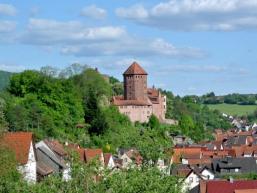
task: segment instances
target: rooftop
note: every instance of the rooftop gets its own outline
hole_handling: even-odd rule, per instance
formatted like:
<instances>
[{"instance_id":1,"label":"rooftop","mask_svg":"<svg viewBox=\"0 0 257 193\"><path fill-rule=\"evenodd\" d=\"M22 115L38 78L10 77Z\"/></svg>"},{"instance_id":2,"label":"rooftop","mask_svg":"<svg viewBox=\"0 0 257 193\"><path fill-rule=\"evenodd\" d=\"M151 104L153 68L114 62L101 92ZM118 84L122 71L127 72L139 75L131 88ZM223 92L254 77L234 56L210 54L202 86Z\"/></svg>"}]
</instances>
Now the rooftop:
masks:
<instances>
[{"instance_id":1,"label":"rooftop","mask_svg":"<svg viewBox=\"0 0 257 193\"><path fill-rule=\"evenodd\" d=\"M128 69L125 71L123 75L147 75L146 71L136 62L133 62L132 65L130 65Z\"/></svg>"}]
</instances>

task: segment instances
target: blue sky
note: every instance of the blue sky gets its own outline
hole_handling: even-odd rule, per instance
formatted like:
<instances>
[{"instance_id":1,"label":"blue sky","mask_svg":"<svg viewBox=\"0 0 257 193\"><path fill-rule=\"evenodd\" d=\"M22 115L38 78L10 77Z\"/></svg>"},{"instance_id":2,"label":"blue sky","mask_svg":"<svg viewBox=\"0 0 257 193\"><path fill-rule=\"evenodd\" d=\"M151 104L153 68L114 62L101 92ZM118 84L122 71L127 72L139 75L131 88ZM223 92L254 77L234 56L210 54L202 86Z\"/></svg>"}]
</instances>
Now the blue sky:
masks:
<instances>
[{"instance_id":1,"label":"blue sky","mask_svg":"<svg viewBox=\"0 0 257 193\"><path fill-rule=\"evenodd\" d=\"M123 71L135 60L142 65L149 74L149 86L154 85L169 90L179 95L192 94L198 95L213 91L218 94L235 93L257 93L257 0L144 0L140 1L132 0L128 1L122 0L89 0L85 1L79 0L68 1L59 0L9 1L1 0L0 5L0 69L10 71L21 71L25 69L39 69L43 66L50 65L57 68L64 68L75 62L86 64L96 67L103 73L115 76L121 80Z\"/></svg>"}]
</instances>

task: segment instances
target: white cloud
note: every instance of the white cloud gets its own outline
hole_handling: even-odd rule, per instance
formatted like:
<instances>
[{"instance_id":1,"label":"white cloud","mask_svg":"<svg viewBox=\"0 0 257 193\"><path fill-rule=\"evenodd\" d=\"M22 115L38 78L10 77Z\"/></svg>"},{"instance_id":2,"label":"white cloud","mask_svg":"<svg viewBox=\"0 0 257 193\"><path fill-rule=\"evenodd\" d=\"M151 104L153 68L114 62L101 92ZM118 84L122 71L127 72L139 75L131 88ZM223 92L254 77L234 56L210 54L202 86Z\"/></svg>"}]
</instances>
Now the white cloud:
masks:
<instances>
[{"instance_id":1,"label":"white cloud","mask_svg":"<svg viewBox=\"0 0 257 193\"><path fill-rule=\"evenodd\" d=\"M86 42L95 41L108 41L118 39L122 37L126 33L124 29L120 27L107 26L101 27L87 27L83 26L81 22L75 21L61 22L53 20L37 19L30 19L28 24L27 31L20 37L21 41L25 43L36 44L48 45L63 44L81 44Z\"/></svg>"},{"instance_id":2,"label":"white cloud","mask_svg":"<svg viewBox=\"0 0 257 193\"><path fill-rule=\"evenodd\" d=\"M12 16L16 15L16 11L17 12L15 7L13 5L7 4L0 4L0 15L7 15Z\"/></svg>"},{"instance_id":3,"label":"white cloud","mask_svg":"<svg viewBox=\"0 0 257 193\"><path fill-rule=\"evenodd\" d=\"M95 5L89 5L91 6L84 7L81 12L80 14L83 16L89 17L95 19L102 19L106 18L107 14L106 10L102 8L100 8Z\"/></svg>"},{"instance_id":4,"label":"white cloud","mask_svg":"<svg viewBox=\"0 0 257 193\"><path fill-rule=\"evenodd\" d=\"M176 47L162 39L143 39L128 37L129 36L123 38L118 41L108 42L98 42L77 46L79 45L71 45L73 46L68 45L62 49L62 53L67 54L73 54L77 56L126 56L136 57L159 56L164 56L174 58L200 58L206 56L201 50L190 48L182 48Z\"/></svg>"},{"instance_id":5,"label":"white cloud","mask_svg":"<svg viewBox=\"0 0 257 193\"><path fill-rule=\"evenodd\" d=\"M116 14L120 17L122 17L132 19L144 19L148 17L148 11L141 5L135 5L129 8L120 8L116 9Z\"/></svg>"},{"instance_id":6,"label":"white cloud","mask_svg":"<svg viewBox=\"0 0 257 193\"><path fill-rule=\"evenodd\" d=\"M4 33L11 32L16 28L16 23L11 21L1 21L0 19L0 33Z\"/></svg>"},{"instance_id":7,"label":"white cloud","mask_svg":"<svg viewBox=\"0 0 257 193\"><path fill-rule=\"evenodd\" d=\"M127 56L131 57L142 56L161 56L181 58L196 58L203 57L204 53L198 49L187 47L177 47L161 38L149 39L131 36L123 27L108 26L100 27L88 27L77 21L73 21L61 22L53 20L37 19L30 19L26 32L21 35L19 39L22 43L28 44L46 46L60 46L62 54L66 54L80 56Z\"/></svg>"},{"instance_id":8,"label":"white cloud","mask_svg":"<svg viewBox=\"0 0 257 193\"><path fill-rule=\"evenodd\" d=\"M147 9L142 6L133 6L130 8L118 8L115 13L120 17L127 19L134 20L135 22L164 29L174 30L193 31L209 31L216 30L227 31L236 30L253 29L257 29L257 0L188 0L172 0L160 3L156 5L151 8Z\"/></svg>"}]
</instances>

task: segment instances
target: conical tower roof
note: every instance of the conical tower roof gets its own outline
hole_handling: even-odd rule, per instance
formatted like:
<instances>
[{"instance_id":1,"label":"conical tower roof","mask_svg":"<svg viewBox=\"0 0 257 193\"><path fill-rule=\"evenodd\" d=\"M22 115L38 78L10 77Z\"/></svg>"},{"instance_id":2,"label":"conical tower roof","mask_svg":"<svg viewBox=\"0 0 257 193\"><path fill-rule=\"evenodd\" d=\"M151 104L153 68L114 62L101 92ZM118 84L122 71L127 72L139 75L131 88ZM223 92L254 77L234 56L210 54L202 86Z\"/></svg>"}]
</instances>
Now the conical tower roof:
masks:
<instances>
[{"instance_id":1,"label":"conical tower roof","mask_svg":"<svg viewBox=\"0 0 257 193\"><path fill-rule=\"evenodd\" d=\"M147 75L146 71L136 62L133 62L131 66L130 64L130 67L125 71L123 75Z\"/></svg>"}]
</instances>

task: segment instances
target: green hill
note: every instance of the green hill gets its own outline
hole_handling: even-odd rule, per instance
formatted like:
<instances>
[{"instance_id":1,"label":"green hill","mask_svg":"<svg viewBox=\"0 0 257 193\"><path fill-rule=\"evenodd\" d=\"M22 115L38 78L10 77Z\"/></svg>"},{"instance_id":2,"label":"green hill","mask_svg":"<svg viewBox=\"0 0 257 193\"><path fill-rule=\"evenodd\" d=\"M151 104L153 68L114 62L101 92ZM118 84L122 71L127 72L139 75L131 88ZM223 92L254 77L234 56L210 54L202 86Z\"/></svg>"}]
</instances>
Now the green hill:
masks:
<instances>
[{"instance_id":1,"label":"green hill","mask_svg":"<svg viewBox=\"0 0 257 193\"><path fill-rule=\"evenodd\" d=\"M4 89L5 87L6 89L6 87L9 83L10 75L11 77L12 73L4 71L0 71L0 91Z\"/></svg>"}]
</instances>

